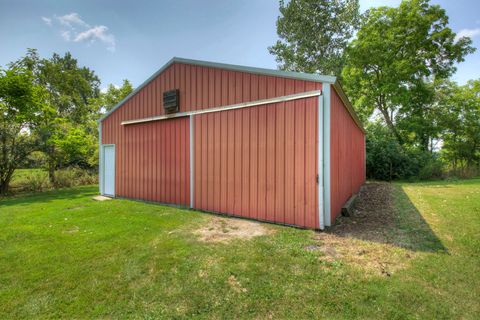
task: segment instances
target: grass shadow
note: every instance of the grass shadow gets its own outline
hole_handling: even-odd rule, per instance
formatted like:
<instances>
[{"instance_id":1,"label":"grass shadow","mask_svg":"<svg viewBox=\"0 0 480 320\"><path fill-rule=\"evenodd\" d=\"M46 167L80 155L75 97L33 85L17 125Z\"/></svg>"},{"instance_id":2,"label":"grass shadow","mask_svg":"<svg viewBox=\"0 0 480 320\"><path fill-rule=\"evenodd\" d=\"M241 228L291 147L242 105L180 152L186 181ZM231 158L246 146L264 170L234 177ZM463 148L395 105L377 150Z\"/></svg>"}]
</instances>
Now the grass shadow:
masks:
<instances>
[{"instance_id":1,"label":"grass shadow","mask_svg":"<svg viewBox=\"0 0 480 320\"><path fill-rule=\"evenodd\" d=\"M21 193L3 197L0 197L0 210L6 210L10 206L23 206L30 205L33 203L48 203L56 200L73 199L82 198L91 196L92 197L98 194L98 187L95 185L89 185L87 186L82 186L70 188L66 188L34 193Z\"/></svg>"},{"instance_id":2,"label":"grass shadow","mask_svg":"<svg viewBox=\"0 0 480 320\"><path fill-rule=\"evenodd\" d=\"M429 252L441 252L448 253L447 249L436 235L427 222L403 190L402 186L386 183L376 183L367 183L359 194L358 200L356 205L355 214L351 217L339 217L334 225L327 232L337 236L353 238L380 243L387 244L414 251Z\"/></svg>"}]
</instances>

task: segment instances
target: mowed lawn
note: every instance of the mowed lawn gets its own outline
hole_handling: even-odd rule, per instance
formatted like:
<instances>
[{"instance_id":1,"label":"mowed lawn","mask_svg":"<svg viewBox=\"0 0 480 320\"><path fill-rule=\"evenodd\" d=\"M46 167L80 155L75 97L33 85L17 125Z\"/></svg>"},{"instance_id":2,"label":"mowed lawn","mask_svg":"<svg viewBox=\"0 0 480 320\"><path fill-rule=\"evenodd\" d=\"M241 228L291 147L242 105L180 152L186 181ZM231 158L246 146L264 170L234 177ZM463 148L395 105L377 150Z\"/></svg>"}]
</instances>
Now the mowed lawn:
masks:
<instances>
[{"instance_id":1,"label":"mowed lawn","mask_svg":"<svg viewBox=\"0 0 480 320\"><path fill-rule=\"evenodd\" d=\"M401 319L406 318L450 318L479 319L480 312L480 179L464 181L396 184L391 187L395 213L395 236L385 235L388 241L378 241L375 234L368 239L316 232L266 224L267 233L251 239L234 237L228 241L205 241L196 232L201 229L209 231L209 224L218 217L209 214L128 200L93 201L98 187L91 186L0 199L0 318L258 318L369 318ZM378 261L370 261L369 252L377 252ZM327 240L331 241L329 251L323 248ZM335 243L342 243L343 248L332 249ZM236 231L226 228L225 233Z\"/></svg>"}]
</instances>

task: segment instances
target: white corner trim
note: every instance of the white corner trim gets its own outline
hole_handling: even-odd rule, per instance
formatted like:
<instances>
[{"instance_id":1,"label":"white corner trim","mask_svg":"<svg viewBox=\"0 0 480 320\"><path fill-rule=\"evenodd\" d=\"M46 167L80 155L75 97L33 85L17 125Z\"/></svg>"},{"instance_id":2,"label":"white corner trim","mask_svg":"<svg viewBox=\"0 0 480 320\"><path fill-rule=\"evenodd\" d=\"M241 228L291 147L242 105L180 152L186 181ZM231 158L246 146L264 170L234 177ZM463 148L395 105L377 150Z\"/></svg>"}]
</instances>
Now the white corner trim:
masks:
<instances>
[{"instance_id":1,"label":"white corner trim","mask_svg":"<svg viewBox=\"0 0 480 320\"><path fill-rule=\"evenodd\" d=\"M189 120L189 125L190 135L189 137L190 141L189 140L190 147L189 145L190 151L190 208L193 208L194 200L194 126L193 115L190 115Z\"/></svg>"},{"instance_id":2,"label":"white corner trim","mask_svg":"<svg viewBox=\"0 0 480 320\"><path fill-rule=\"evenodd\" d=\"M366 181L366 162L367 158L366 157L366 134L364 134L364 143L363 147L364 153L364 162L363 164L364 168L363 183L367 182Z\"/></svg>"},{"instance_id":3,"label":"white corner trim","mask_svg":"<svg viewBox=\"0 0 480 320\"><path fill-rule=\"evenodd\" d=\"M318 98L318 120L317 138L318 144L317 149L318 155L317 157L318 161L317 165L318 169L318 204L319 226L319 230L324 230L325 226L324 211L324 188L323 167L324 169L323 160L324 153L323 146L323 112L324 98L322 94Z\"/></svg>"},{"instance_id":4,"label":"white corner trim","mask_svg":"<svg viewBox=\"0 0 480 320\"><path fill-rule=\"evenodd\" d=\"M324 100L323 109L324 110L323 117L323 175L324 191L323 198L324 208L325 226L331 226L331 200L330 177L330 144L331 122L331 83L322 83L322 88Z\"/></svg>"},{"instance_id":5,"label":"white corner trim","mask_svg":"<svg viewBox=\"0 0 480 320\"><path fill-rule=\"evenodd\" d=\"M103 157L102 138L102 122L99 122L98 128L99 132L99 143L98 147L99 167L99 174L98 178L99 182L99 191L102 196L104 194L103 181L103 173L104 175L103 166Z\"/></svg>"},{"instance_id":6,"label":"white corner trim","mask_svg":"<svg viewBox=\"0 0 480 320\"><path fill-rule=\"evenodd\" d=\"M261 105L288 101L317 96L321 96L321 92L319 90L310 91L284 96L247 102L236 104L223 106L212 108L186 112L182 112L168 115L164 115L151 117L141 119L129 120L121 122L122 125L127 125L155 121L195 115L223 111L237 109Z\"/></svg>"}]
</instances>

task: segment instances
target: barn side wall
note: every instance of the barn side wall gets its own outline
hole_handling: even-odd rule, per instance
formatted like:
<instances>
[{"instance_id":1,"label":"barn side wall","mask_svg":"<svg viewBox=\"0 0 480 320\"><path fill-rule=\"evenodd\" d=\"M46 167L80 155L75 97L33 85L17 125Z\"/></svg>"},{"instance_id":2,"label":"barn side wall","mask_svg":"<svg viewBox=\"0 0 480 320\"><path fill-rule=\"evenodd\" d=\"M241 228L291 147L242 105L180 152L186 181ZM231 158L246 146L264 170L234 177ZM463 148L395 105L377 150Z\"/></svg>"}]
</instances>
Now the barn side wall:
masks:
<instances>
[{"instance_id":1,"label":"barn side wall","mask_svg":"<svg viewBox=\"0 0 480 320\"><path fill-rule=\"evenodd\" d=\"M194 151L195 159L194 180L195 196L194 207L203 210L230 214L260 220L318 229L318 186L316 182L318 155L317 126L318 96L286 102L276 103L248 108L210 113L194 116Z\"/></svg>"},{"instance_id":2,"label":"barn side wall","mask_svg":"<svg viewBox=\"0 0 480 320\"><path fill-rule=\"evenodd\" d=\"M364 134L354 121L337 92L332 88L331 94L330 153L330 168L331 212L331 221L334 222L336 217L341 213L341 207L353 194L357 193L365 181L365 143Z\"/></svg>"}]
</instances>

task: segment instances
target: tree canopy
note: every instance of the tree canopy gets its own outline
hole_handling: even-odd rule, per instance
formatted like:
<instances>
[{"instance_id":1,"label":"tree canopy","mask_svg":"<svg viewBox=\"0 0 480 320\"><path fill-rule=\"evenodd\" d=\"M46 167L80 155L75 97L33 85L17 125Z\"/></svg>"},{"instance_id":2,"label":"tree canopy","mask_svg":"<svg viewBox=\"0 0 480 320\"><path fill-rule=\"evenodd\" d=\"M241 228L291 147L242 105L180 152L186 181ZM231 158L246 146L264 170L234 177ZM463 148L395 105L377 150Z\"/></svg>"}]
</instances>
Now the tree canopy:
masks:
<instances>
[{"instance_id":1,"label":"tree canopy","mask_svg":"<svg viewBox=\"0 0 480 320\"><path fill-rule=\"evenodd\" d=\"M381 114L387 126L402 145L414 133L413 139L417 140L425 150L429 142L430 135L428 127L431 122L428 106L432 103L433 91L429 81L448 78L455 70L455 63L463 61L465 56L474 51L469 38L465 38L455 41L456 34L448 27L448 17L444 9L437 5L430 5L428 0L404 0L398 8L382 7L372 9L367 12L355 37L348 46L346 53L346 64L343 72L344 86L364 122L376 111ZM407 129L403 135L398 126L405 121L409 121L402 126Z\"/></svg>"},{"instance_id":2,"label":"tree canopy","mask_svg":"<svg viewBox=\"0 0 480 320\"><path fill-rule=\"evenodd\" d=\"M438 5L433 5L427 0L403 0L398 7L380 7L370 9L362 15L358 15L358 1L293 0L288 2L280 1L280 15L277 22L277 31L280 38L269 50L276 58L280 68L295 71L341 75L342 84L367 130L367 170L369 178L386 179L417 177L438 177L442 169L454 172L474 167L480 173L479 147L480 123L478 116L480 105L479 94L480 80L473 80L464 86L459 86L449 79L456 70L456 64L462 62L467 55L475 51L470 38L464 37L459 39L449 26L449 21L446 11Z\"/></svg>"},{"instance_id":3,"label":"tree canopy","mask_svg":"<svg viewBox=\"0 0 480 320\"><path fill-rule=\"evenodd\" d=\"M271 54L275 55L280 68L285 70L306 72L340 76L344 61L343 54L349 40L358 26L360 17L358 0L340 0L336 1L324 0L291 0L287 2L280 0L280 16L277 21L277 32L280 38L269 50Z\"/></svg>"},{"instance_id":4,"label":"tree canopy","mask_svg":"<svg viewBox=\"0 0 480 320\"><path fill-rule=\"evenodd\" d=\"M32 73L27 69L15 67L7 69L0 69L0 194L6 193L14 171L25 159L28 154L35 149L35 144L31 134L38 124L39 116L42 113L44 92L43 88L35 84Z\"/></svg>"},{"instance_id":5,"label":"tree canopy","mask_svg":"<svg viewBox=\"0 0 480 320\"><path fill-rule=\"evenodd\" d=\"M68 52L62 55L54 53L51 58L41 58L35 49L29 49L25 56L10 64L6 70L0 69L0 194L6 192L14 170L27 162L27 158L33 151L40 152L45 155L45 160L51 182L55 183L55 170L63 167L76 166L95 169L98 164L98 120L103 113L109 110L133 90L132 86L128 80L124 80L120 88L110 84L105 92L100 92L100 80L93 70L83 66L79 66L77 60Z\"/></svg>"}]
</instances>

